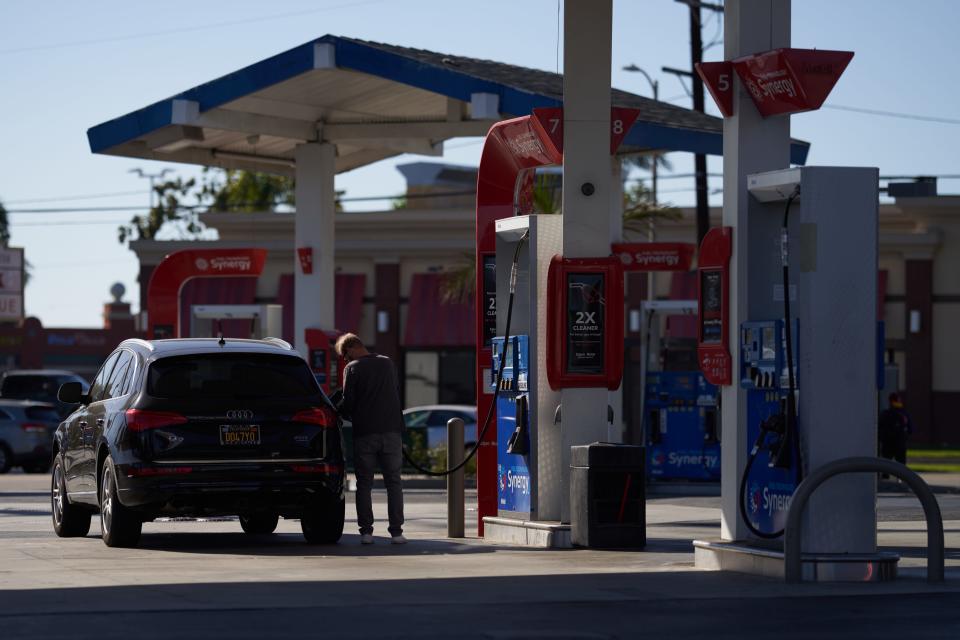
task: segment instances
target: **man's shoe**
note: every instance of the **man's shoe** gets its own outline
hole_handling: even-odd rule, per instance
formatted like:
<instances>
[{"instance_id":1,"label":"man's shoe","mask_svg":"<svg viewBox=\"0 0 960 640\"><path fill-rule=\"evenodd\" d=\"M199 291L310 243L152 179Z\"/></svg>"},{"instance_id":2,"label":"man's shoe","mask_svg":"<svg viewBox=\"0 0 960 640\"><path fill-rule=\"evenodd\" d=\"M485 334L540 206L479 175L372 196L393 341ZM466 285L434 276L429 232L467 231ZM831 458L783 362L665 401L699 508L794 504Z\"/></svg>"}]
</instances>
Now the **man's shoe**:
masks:
<instances>
[{"instance_id":1,"label":"man's shoe","mask_svg":"<svg viewBox=\"0 0 960 640\"><path fill-rule=\"evenodd\" d=\"M391 539L392 544L405 544L408 542L406 538L401 534L402 535L397 535L392 537L392 541Z\"/></svg>"},{"instance_id":2,"label":"man's shoe","mask_svg":"<svg viewBox=\"0 0 960 640\"><path fill-rule=\"evenodd\" d=\"M374 544L374 538L372 534L362 534L360 540L361 544L368 545Z\"/></svg>"}]
</instances>

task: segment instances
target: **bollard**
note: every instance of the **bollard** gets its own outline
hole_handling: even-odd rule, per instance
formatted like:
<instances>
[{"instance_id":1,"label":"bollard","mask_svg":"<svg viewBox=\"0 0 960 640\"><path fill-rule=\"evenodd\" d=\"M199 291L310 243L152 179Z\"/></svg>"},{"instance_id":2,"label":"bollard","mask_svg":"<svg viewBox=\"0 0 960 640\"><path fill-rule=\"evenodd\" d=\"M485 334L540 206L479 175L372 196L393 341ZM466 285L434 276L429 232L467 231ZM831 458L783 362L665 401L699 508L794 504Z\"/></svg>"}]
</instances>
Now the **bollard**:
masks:
<instances>
[{"instance_id":1,"label":"bollard","mask_svg":"<svg viewBox=\"0 0 960 640\"><path fill-rule=\"evenodd\" d=\"M461 468L447 476L447 524L448 538L463 538L465 534L465 470ZM447 421L447 468L450 469L462 462L464 453L464 421L459 418L453 418Z\"/></svg>"}]
</instances>

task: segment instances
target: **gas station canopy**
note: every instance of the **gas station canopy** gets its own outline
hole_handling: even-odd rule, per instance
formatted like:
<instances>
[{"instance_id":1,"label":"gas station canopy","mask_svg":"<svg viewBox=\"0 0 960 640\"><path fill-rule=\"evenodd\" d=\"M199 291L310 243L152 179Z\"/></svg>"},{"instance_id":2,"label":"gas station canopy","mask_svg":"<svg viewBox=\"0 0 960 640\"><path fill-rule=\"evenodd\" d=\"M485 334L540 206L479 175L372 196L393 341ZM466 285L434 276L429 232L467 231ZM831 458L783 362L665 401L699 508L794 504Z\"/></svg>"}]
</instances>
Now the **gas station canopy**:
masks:
<instances>
[{"instance_id":1,"label":"gas station canopy","mask_svg":"<svg viewBox=\"0 0 960 640\"><path fill-rule=\"evenodd\" d=\"M401 153L442 156L444 139L485 135L492 124L505 118L529 114L533 108L563 106L563 75L496 62L327 35L87 130L93 153L294 175L294 149L304 142L329 142L336 145L336 172L344 172ZM611 94L613 106L640 109L640 116L620 148L620 155L652 151L678 151L722 155L722 121L718 118L614 89ZM791 163L804 164L810 144L794 140L791 145Z\"/></svg>"}]
</instances>

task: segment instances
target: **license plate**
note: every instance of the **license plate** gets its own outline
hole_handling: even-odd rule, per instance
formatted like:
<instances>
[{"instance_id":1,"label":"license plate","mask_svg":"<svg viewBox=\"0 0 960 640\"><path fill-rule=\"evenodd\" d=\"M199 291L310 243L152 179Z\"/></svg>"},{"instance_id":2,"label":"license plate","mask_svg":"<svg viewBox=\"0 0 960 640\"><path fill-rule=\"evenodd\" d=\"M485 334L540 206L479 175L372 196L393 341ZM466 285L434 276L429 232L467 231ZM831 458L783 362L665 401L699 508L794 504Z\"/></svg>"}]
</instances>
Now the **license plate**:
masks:
<instances>
[{"instance_id":1,"label":"license plate","mask_svg":"<svg viewBox=\"0 0 960 640\"><path fill-rule=\"evenodd\" d=\"M260 436L260 425L220 425L220 445L230 446L259 445L261 441Z\"/></svg>"}]
</instances>

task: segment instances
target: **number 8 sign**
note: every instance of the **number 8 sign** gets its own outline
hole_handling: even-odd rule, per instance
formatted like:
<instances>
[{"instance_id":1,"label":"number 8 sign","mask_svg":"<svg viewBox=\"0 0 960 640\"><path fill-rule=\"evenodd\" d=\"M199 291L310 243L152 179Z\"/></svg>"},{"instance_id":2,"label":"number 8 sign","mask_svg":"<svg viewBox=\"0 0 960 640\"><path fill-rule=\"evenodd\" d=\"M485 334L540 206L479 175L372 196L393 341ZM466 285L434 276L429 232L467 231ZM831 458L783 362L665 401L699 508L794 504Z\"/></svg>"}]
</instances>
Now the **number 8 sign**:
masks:
<instances>
[{"instance_id":1,"label":"number 8 sign","mask_svg":"<svg viewBox=\"0 0 960 640\"><path fill-rule=\"evenodd\" d=\"M561 154L563 150L563 109L558 107L538 108L533 110L533 122L550 140ZM639 115L639 110L630 108L614 107L611 110L610 127L611 125L610 153L614 154L623 141Z\"/></svg>"}]
</instances>

